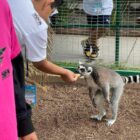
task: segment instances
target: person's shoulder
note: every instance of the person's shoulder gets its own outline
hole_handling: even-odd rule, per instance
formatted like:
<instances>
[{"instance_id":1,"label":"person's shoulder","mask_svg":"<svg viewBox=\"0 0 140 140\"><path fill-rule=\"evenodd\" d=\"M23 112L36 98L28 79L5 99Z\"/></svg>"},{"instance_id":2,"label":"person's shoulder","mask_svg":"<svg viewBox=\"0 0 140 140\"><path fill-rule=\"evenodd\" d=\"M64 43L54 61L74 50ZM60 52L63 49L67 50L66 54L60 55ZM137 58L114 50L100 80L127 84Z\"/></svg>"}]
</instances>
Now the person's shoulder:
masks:
<instances>
[{"instance_id":1,"label":"person's shoulder","mask_svg":"<svg viewBox=\"0 0 140 140\"><path fill-rule=\"evenodd\" d=\"M32 0L20 0L22 1L18 0L8 0L10 7L12 11L14 17L17 16L21 15L20 16L22 17L28 15L30 15L30 13L34 13L35 10L31 1Z\"/></svg>"},{"instance_id":2,"label":"person's shoulder","mask_svg":"<svg viewBox=\"0 0 140 140\"><path fill-rule=\"evenodd\" d=\"M45 30L47 33L48 26L46 22L37 14L39 13L34 12L33 14L26 18L27 20L28 18L28 22L23 22L25 21L21 22L20 23L20 27L23 29L21 30L27 34L27 35L34 34L41 32Z\"/></svg>"},{"instance_id":3,"label":"person's shoulder","mask_svg":"<svg viewBox=\"0 0 140 140\"><path fill-rule=\"evenodd\" d=\"M24 18L24 19L27 23L27 18L33 15L33 13L35 13L36 12L32 3L31 0L8 0L9 2L10 7L14 18L18 18L20 21L20 18Z\"/></svg>"},{"instance_id":4,"label":"person's shoulder","mask_svg":"<svg viewBox=\"0 0 140 140\"><path fill-rule=\"evenodd\" d=\"M23 1L15 0L8 0L10 1L10 5L14 19L14 22L17 28L19 28L20 32L25 34L26 35L42 31L42 30L46 30L48 27L48 26L44 20L42 19L34 8L33 4L32 4L31 0L21 0ZM13 2L15 1L16 3Z\"/></svg>"}]
</instances>

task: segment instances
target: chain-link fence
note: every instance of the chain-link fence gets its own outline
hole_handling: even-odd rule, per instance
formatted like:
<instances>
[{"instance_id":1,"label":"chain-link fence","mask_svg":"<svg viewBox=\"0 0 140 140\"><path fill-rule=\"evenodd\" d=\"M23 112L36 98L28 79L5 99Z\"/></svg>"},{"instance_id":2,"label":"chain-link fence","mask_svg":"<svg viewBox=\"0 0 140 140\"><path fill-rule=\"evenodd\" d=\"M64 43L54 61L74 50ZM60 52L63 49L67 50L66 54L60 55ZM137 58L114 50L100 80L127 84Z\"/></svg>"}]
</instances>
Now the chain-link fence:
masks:
<instances>
[{"instance_id":1,"label":"chain-link fence","mask_svg":"<svg viewBox=\"0 0 140 140\"><path fill-rule=\"evenodd\" d=\"M140 52L140 0L113 0L113 9L109 24L103 24L97 23L92 25L87 23L87 15L83 9L83 0L64 0L63 5L59 9L59 14L58 14L52 18L52 24L54 29L56 33L54 37L54 45L52 59L56 62L77 63L79 60L84 61L88 59L85 57L81 43L82 40L86 39L94 28L99 29L103 27L107 29L106 30L103 36L99 38L97 42L97 46L99 46L99 56L95 59L105 65L119 65L130 68L140 68L140 56L139 58ZM96 32L95 36L98 34Z\"/></svg>"}]
</instances>

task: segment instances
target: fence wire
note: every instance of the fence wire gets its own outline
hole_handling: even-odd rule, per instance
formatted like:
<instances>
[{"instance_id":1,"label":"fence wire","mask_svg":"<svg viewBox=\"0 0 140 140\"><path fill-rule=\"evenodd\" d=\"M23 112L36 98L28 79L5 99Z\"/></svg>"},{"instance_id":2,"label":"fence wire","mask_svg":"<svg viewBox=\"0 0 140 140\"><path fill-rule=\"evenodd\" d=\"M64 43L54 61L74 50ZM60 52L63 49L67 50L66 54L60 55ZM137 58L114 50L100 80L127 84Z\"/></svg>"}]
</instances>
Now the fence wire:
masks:
<instances>
[{"instance_id":1,"label":"fence wire","mask_svg":"<svg viewBox=\"0 0 140 140\"><path fill-rule=\"evenodd\" d=\"M103 36L98 40L97 44L99 47L99 56L96 60L106 65L111 65L116 63L122 65L129 67L135 68L136 67L140 68L140 56L139 58L140 52L140 0L113 0L113 9L111 17L110 24L106 25L107 24L100 24L88 25L87 20L86 14L83 9L83 0L64 0L63 5L57 10L60 12L56 16L52 17L52 26L56 34L54 36L54 45L52 59L56 62L61 62L76 63L80 60L83 61L87 60L83 52L83 49L81 45L81 41L88 38L89 34L93 28L101 28L103 27L107 29ZM96 32L95 36L98 34Z\"/></svg>"}]
</instances>

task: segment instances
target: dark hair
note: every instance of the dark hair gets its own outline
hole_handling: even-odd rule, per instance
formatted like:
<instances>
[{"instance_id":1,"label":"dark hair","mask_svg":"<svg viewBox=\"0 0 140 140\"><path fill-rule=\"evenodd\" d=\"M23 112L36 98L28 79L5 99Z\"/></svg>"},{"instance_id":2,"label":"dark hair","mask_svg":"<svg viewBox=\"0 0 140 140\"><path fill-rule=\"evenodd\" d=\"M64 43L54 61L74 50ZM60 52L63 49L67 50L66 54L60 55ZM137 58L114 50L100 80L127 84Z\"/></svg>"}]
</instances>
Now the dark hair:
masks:
<instances>
[{"instance_id":1,"label":"dark hair","mask_svg":"<svg viewBox=\"0 0 140 140\"><path fill-rule=\"evenodd\" d=\"M57 8L62 5L64 1L62 0L56 0L52 3L51 7L53 8Z\"/></svg>"}]
</instances>

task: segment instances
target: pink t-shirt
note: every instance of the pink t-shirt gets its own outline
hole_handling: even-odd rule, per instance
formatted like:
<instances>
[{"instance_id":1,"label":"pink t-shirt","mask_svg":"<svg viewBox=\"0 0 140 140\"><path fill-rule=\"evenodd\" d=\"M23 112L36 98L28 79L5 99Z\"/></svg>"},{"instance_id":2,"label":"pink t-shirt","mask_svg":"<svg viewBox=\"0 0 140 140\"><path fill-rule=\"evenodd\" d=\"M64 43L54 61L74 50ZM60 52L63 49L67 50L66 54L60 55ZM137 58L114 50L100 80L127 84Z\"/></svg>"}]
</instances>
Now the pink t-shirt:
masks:
<instances>
[{"instance_id":1,"label":"pink t-shirt","mask_svg":"<svg viewBox=\"0 0 140 140\"><path fill-rule=\"evenodd\" d=\"M13 80L12 67L11 60L17 56L20 52L20 47L18 43L13 25L11 13L8 5L6 0L0 0L0 140L16 140L18 139L17 134L17 128L16 119L15 106L14 95Z\"/></svg>"}]
</instances>

